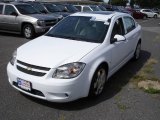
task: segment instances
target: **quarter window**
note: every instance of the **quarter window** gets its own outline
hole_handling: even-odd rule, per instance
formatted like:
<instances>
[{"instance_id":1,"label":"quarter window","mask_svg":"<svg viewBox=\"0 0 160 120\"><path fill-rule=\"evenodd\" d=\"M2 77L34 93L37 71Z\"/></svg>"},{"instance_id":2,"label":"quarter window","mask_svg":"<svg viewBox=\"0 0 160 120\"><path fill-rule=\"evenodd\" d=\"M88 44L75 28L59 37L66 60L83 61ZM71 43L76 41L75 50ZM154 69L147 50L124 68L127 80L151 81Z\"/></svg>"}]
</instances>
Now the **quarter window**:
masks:
<instances>
[{"instance_id":1,"label":"quarter window","mask_svg":"<svg viewBox=\"0 0 160 120\"><path fill-rule=\"evenodd\" d=\"M124 22L126 29L127 34L128 33L134 29L135 29L136 25L135 27L135 23L134 20L130 17L124 17Z\"/></svg>"},{"instance_id":2,"label":"quarter window","mask_svg":"<svg viewBox=\"0 0 160 120\"><path fill-rule=\"evenodd\" d=\"M0 14L2 14L3 9L3 5L0 5Z\"/></svg>"},{"instance_id":3,"label":"quarter window","mask_svg":"<svg viewBox=\"0 0 160 120\"><path fill-rule=\"evenodd\" d=\"M9 5L6 5L5 10L5 15L13 15L11 14L16 13L16 11L13 6Z\"/></svg>"}]
</instances>

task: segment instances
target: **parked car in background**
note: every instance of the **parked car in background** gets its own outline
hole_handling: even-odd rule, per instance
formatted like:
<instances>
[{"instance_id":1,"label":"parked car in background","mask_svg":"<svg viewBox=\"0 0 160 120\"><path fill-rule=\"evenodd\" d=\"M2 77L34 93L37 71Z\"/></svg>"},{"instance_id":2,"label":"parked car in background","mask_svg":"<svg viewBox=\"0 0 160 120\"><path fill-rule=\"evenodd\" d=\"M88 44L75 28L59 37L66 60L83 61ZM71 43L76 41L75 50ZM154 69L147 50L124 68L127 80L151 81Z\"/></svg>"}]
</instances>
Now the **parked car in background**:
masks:
<instances>
[{"instance_id":1,"label":"parked car in background","mask_svg":"<svg viewBox=\"0 0 160 120\"><path fill-rule=\"evenodd\" d=\"M131 12L132 12L132 16L136 19L146 19L147 17L147 15L143 13L139 12L141 11L137 9L136 11L136 9L128 8L127 10Z\"/></svg>"},{"instance_id":2,"label":"parked car in background","mask_svg":"<svg viewBox=\"0 0 160 120\"><path fill-rule=\"evenodd\" d=\"M67 102L75 100L83 97L92 96L92 97L99 96L103 92L105 84L109 78L132 58L138 60L140 56L141 46L141 26L135 22L135 20L129 15L125 13L113 12L108 12L102 11L100 12L93 12L85 13L81 12L73 14L67 17L62 20L51 29L48 33L29 42L17 48L7 66L7 70L8 78L9 82L14 88L23 93L37 98L54 102Z\"/></svg>"},{"instance_id":3,"label":"parked car in background","mask_svg":"<svg viewBox=\"0 0 160 120\"><path fill-rule=\"evenodd\" d=\"M103 11L98 7L100 6L94 5L90 5L90 6L93 12L94 11Z\"/></svg>"},{"instance_id":4,"label":"parked car in background","mask_svg":"<svg viewBox=\"0 0 160 120\"><path fill-rule=\"evenodd\" d=\"M79 10L71 4L60 4L56 3L58 4L54 4L62 10L62 11L70 13L70 14L78 12Z\"/></svg>"},{"instance_id":5,"label":"parked car in background","mask_svg":"<svg viewBox=\"0 0 160 120\"><path fill-rule=\"evenodd\" d=\"M118 6L112 5L112 11L120 12L125 13L132 15L132 12L131 12L127 10L122 6Z\"/></svg>"},{"instance_id":6,"label":"parked car in background","mask_svg":"<svg viewBox=\"0 0 160 120\"><path fill-rule=\"evenodd\" d=\"M34 37L36 33L43 33L47 31L51 27L57 23L58 21L57 17L41 14L35 9L30 5L26 3L20 3L14 2L16 3L0 3L0 8L1 12L0 17L0 30L4 32L20 33L24 35L25 38L30 39Z\"/></svg>"},{"instance_id":7,"label":"parked car in background","mask_svg":"<svg viewBox=\"0 0 160 120\"><path fill-rule=\"evenodd\" d=\"M84 12L97 11L103 11L96 5L74 5L80 12Z\"/></svg>"},{"instance_id":8,"label":"parked car in background","mask_svg":"<svg viewBox=\"0 0 160 120\"><path fill-rule=\"evenodd\" d=\"M107 9L102 5L98 5L99 8L103 11L107 11Z\"/></svg>"},{"instance_id":9,"label":"parked car in background","mask_svg":"<svg viewBox=\"0 0 160 120\"><path fill-rule=\"evenodd\" d=\"M37 2L33 1L35 2L28 1L30 2L25 2L31 5L39 12L43 14L48 14L58 18L59 21L64 18L63 17L62 15L57 13L56 15L56 13L52 13L48 11L46 7L40 2Z\"/></svg>"},{"instance_id":10,"label":"parked car in background","mask_svg":"<svg viewBox=\"0 0 160 120\"><path fill-rule=\"evenodd\" d=\"M70 13L66 11L64 11L60 8L54 4L52 3L43 3L43 4L45 7L49 12L58 14L63 16L64 17L68 17L66 16L70 15Z\"/></svg>"},{"instance_id":11,"label":"parked car in background","mask_svg":"<svg viewBox=\"0 0 160 120\"><path fill-rule=\"evenodd\" d=\"M88 12L93 11L89 5L73 5L81 12Z\"/></svg>"},{"instance_id":12,"label":"parked car in background","mask_svg":"<svg viewBox=\"0 0 160 120\"><path fill-rule=\"evenodd\" d=\"M160 14L160 10L158 8L154 8L150 10L152 10L152 11L158 14Z\"/></svg>"},{"instance_id":13,"label":"parked car in background","mask_svg":"<svg viewBox=\"0 0 160 120\"><path fill-rule=\"evenodd\" d=\"M147 15L147 17L156 18L158 17L158 14L149 9L141 9L140 12L143 13Z\"/></svg>"}]
</instances>

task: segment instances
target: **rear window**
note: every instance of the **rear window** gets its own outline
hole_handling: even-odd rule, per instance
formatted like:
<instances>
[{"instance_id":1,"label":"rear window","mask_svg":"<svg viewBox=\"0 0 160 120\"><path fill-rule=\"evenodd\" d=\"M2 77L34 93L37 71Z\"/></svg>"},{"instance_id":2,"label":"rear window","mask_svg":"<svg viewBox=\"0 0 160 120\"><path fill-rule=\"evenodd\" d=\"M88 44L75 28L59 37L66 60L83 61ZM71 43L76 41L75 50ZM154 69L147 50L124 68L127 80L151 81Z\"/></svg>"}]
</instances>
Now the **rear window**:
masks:
<instances>
[{"instance_id":1,"label":"rear window","mask_svg":"<svg viewBox=\"0 0 160 120\"><path fill-rule=\"evenodd\" d=\"M3 9L3 5L0 5L0 14L2 14Z\"/></svg>"}]
</instances>

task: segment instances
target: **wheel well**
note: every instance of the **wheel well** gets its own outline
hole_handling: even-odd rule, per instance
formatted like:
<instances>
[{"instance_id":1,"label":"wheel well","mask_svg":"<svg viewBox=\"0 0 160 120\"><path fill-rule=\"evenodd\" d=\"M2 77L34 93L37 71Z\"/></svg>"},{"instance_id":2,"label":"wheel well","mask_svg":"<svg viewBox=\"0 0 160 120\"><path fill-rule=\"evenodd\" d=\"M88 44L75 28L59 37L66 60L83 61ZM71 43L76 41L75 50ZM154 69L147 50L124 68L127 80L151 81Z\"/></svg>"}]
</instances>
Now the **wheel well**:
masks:
<instances>
[{"instance_id":1,"label":"wheel well","mask_svg":"<svg viewBox=\"0 0 160 120\"><path fill-rule=\"evenodd\" d=\"M23 22L21 26L21 33L23 33L23 27L27 24L34 26L32 24L27 22Z\"/></svg>"},{"instance_id":2,"label":"wheel well","mask_svg":"<svg viewBox=\"0 0 160 120\"><path fill-rule=\"evenodd\" d=\"M103 62L97 67L103 66L105 69L108 75L108 71L109 67L107 62Z\"/></svg>"}]
</instances>

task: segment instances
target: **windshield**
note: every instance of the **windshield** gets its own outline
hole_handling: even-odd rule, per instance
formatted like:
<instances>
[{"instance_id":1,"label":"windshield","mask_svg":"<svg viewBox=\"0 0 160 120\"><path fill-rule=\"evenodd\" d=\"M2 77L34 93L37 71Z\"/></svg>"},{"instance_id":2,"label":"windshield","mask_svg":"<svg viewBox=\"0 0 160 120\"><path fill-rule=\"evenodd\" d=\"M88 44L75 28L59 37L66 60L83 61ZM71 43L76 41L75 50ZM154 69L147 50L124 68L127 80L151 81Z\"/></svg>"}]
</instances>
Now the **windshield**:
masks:
<instances>
[{"instance_id":1,"label":"windshield","mask_svg":"<svg viewBox=\"0 0 160 120\"><path fill-rule=\"evenodd\" d=\"M91 7L93 11L103 11L97 6L89 6Z\"/></svg>"},{"instance_id":2,"label":"windshield","mask_svg":"<svg viewBox=\"0 0 160 120\"><path fill-rule=\"evenodd\" d=\"M78 12L78 9L72 5L66 5L67 8L69 12Z\"/></svg>"},{"instance_id":3,"label":"windshield","mask_svg":"<svg viewBox=\"0 0 160 120\"><path fill-rule=\"evenodd\" d=\"M28 3L30 4L37 10L42 13L47 13L47 10L43 7L45 6L41 5L41 3L32 2Z\"/></svg>"},{"instance_id":4,"label":"windshield","mask_svg":"<svg viewBox=\"0 0 160 120\"><path fill-rule=\"evenodd\" d=\"M25 4L23 5L15 5L18 10L20 13L25 15L30 14L38 14L39 12L30 5Z\"/></svg>"},{"instance_id":5,"label":"windshield","mask_svg":"<svg viewBox=\"0 0 160 120\"><path fill-rule=\"evenodd\" d=\"M108 30L108 25L105 25L103 21L95 21L91 20L91 17L75 16L69 16L57 24L54 28L49 31L46 35L47 36L55 37L68 39L80 41L92 42L97 43L101 43L103 42L105 37Z\"/></svg>"},{"instance_id":6,"label":"windshield","mask_svg":"<svg viewBox=\"0 0 160 120\"><path fill-rule=\"evenodd\" d=\"M48 11L53 12L61 12L61 11L56 5L50 4L44 4L48 10Z\"/></svg>"}]
</instances>

